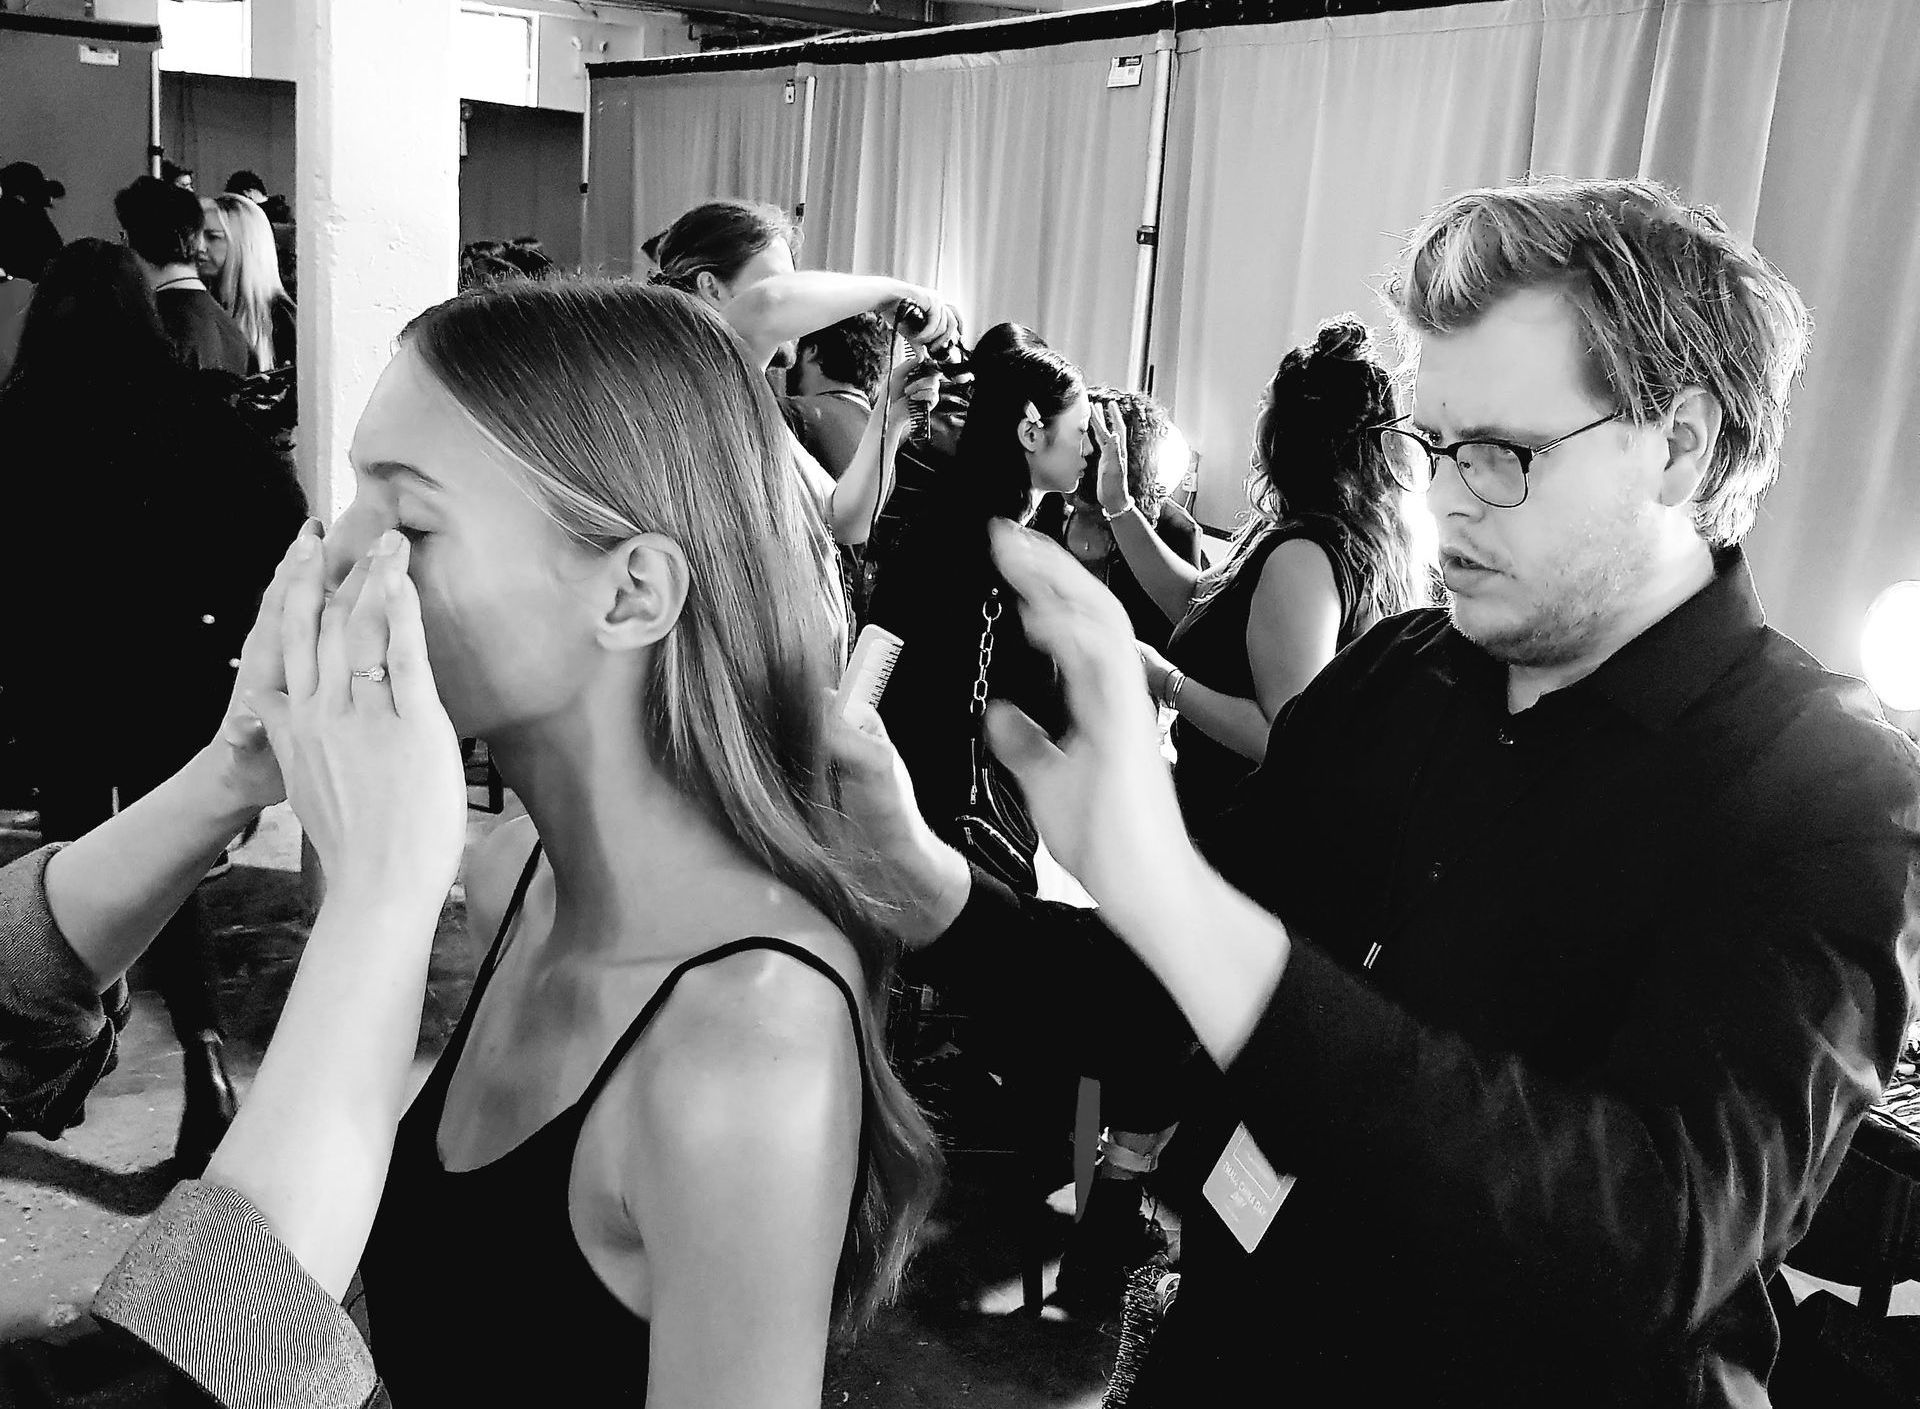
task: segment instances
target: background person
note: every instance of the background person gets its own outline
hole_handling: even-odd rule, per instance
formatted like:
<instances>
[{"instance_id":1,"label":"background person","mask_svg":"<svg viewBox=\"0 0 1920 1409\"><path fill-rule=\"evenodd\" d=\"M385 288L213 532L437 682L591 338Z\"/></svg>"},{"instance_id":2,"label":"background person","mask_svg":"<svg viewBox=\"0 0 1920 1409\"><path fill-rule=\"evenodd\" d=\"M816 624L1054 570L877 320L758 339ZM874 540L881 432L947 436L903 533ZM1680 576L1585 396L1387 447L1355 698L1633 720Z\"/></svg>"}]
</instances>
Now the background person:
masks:
<instances>
[{"instance_id":1,"label":"background person","mask_svg":"<svg viewBox=\"0 0 1920 1409\"><path fill-rule=\"evenodd\" d=\"M863 313L803 335L796 343L796 360L787 377L788 394L782 404L802 443L836 480L846 472L858 449L894 348L894 332L878 313Z\"/></svg>"},{"instance_id":2,"label":"background person","mask_svg":"<svg viewBox=\"0 0 1920 1409\"><path fill-rule=\"evenodd\" d=\"M0 555L32 590L33 604L9 626L3 670L30 780L37 786L41 833L50 842L78 837L173 774L199 749L228 696L245 629L271 575L275 544L286 542L306 513L300 491L271 450L224 402L173 361L139 263L125 247L84 239L62 250L35 291L16 364L0 393L0 443L10 447L3 473L10 512L0 519ZM181 1171L197 1174L234 1113L207 924L197 900L188 896L153 949L151 966L184 1054L185 1103L175 1157ZM163 553L168 569L135 595L118 565L150 562ZM90 524L85 555L63 526Z\"/></svg>"},{"instance_id":3,"label":"background person","mask_svg":"<svg viewBox=\"0 0 1920 1409\"><path fill-rule=\"evenodd\" d=\"M249 169L238 169L230 175L223 189L225 193L246 198L257 206L262 206L269 200L265 183L258 174Z\"/></svg>"},{"instance_id":4,"label":"background person","mask_svg":"<svg viewBox=\"0 0 1920 1409\"><path fill-rule=\"evenodd\" d=\"M1186 466L1165 464L1168 445L1185 445L1174 439L1174 428L1164 408L1150 396L1097 386L1088 392L1094 418L1106 417L1106 407L1116 408L1124 426L1126 486L1133 505L1173 557L1198 571L1204 564L1203 532L1193 516L1168 496L1186 474ZM1098 498L1100 455L1097 445L1074 491L1063 499L1044 503L1030 526L1061 543L1120 600L1136 628L1137 639L1157 649L1163 649L1173 625L1141 584L1118 546Z\"/></svg>"},{"instance_id":5,"label":"background person","mask_svg":"<svg viewBox=\"0 0 1920 1409\"><path fill-rule=\"evenodd\" d=\"M1391 379L1370 353L1368 330L1350 315L1323 323L1313 343L1289 351L1272 377L1258 421L1247 491L1252 512L1220 566L1205 572L1171 552L1150 526L1128 488L1129 454L1110 422L1096 430L1103 462L1096 483L1102 511L1128 564L1174 626L1163 657L1148 643L1142 651L1154 697L1174 711L1175 785L1191 829L1210 827L1263 753L1277 712L1342 649L1378 621L1411 607L1416 598L1411 543L1387 451L1367 430L1396 415Z\"/></svg>"},{"instance_id":6,"label":"background person","mask_svg":"<svg viewBox=\"0 0 1920 1409\"><path fill-rule=\"evenodd\" d=\"M59 251L63 242L51 215L51 204L65 196L63 183L46 178L38 166L25 161L11 163L0 169L0 270L14 278L38 282L48 261Z\"/></svg>"},{"instance_id":7,"label":"background person","mask_svg":"<svg viewBox=\"0 0 1920 1409\"><path fill-rule=\"evenodd\" d=\"M294 365L296 358L297 319L295 306L281 284L271 225L258 206L243 196L228 194L202 200L204 249L197 266L205 285L238 327L250 348L250 371L265 372Z\"/></svg>"},{"instance_id":8,"label":"background person","mask_svg":"<svg viewBox=\"0 0 1920 1409\"><path fill-rule=\"evenodd\" d=\"M115 195L115 210L126 240L146 274L160 319L176 360L189 370L222 372L236 378L247 376L253 355L247 340L201 279L198 266L204 246L204 217L199 200L188 189L149 177L141 177Z\"/></svg>"},{"instance_id":9,"label":"background person","mask_svg":"<svg viewBox=\"0 0 1920 1409\"><path fill-rule=\"evenodd\" d=\"M693 294L717 310L746 342L752 363L765 371L796 338L861 312L881 312L915 346L943 350L957 335L957 320L937 291L885 277L794 270L795 226L776 206L733 200L707 202L683 214L659 238L655 254L659 266L649 280ZM838 544L864 544L883 505L890 465L878 430L861 445L837 481L795 440L796 460ZM899 322L906 304L919 309L918 316Z\"/></svg>"},{"instance_id":10,"label":"background person","mask_svg":"<svg viewBox=\"0 0 1920 1409\"><path fill-rule=\"evenodd\" d=\"M930 826L945 831L967 801L973 777L974 689L983 667L981 642L988 614L994 615L991 657L985 666L989 691L995 698L1016 699L1042 719L1058 720L1059 698L1051 663L1027 645L1018 624L1018 606L1006 592L990 557L986 526L994 517L1028 518L1042 495L1069 491L1077 482L1087 454L1088 396L1078 368L1042 344L989 330L981 343L1006 350L971 355L972 392L952 474L937 486L894 559L877 579L869 619L906 643L879 706Z\"/></svg>"}]
</instances>

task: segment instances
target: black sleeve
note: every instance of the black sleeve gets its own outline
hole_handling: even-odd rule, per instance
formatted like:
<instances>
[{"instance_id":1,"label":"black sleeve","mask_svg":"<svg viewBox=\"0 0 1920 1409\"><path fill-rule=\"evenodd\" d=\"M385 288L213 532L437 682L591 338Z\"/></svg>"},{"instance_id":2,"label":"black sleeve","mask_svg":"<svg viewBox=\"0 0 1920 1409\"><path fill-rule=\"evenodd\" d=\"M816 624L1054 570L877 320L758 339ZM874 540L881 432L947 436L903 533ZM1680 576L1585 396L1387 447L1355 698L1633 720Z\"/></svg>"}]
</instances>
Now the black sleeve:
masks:
<instances>
[{"instance_id":1,"label":"black sleeve","mask_svg":"<svg viewBox=\"0 0 1920 1409\"><path fill-rule=\"evenodd\" d=\"M1266 1012L1227 1074L1237 1111L1264 1147L1302 1152L1299 1177L1335 1180L1395 1169L1420 1194L1380 1210L1406 1246L1451 1249L1466 1282L1498 1287L1513 1305L1553 1306L1621 1326L1698 1328L1742 1278L1777 1261L1802 1235L1861 1115L1878 1097L1899 1050L1920 937L1920 759L1903 739L1806 754L1817 762L1770 777L1768 792L1791 802L1795 826L1721 856L1723 839L1701 843L1710 907L1675 917L1685 935L1661 946L1599 1068L1574 1080L1420 1022L1394 1001L1299 938Z\"/></svg>"},{"instance_id":2,"label":"black sleeve","mask_svg":"<svg viewBox=\"0 0 1920 1409\"><path fill-rule=\"evenodd\" d=\"M56 1343L32 1340L0 1343L0 1403L18 1409L170 1409L218 1409L219 1403L149 1346L117 1327L95 1323L82 1334Z\"/></svg>"},{"instance_id":3,"label":"black sleeve","mask_svg":"<svg viewBox=\"0 0 1920 1409\"><path fill-rule=\"evenodd\" d=\"M1094 910L1020 895L974 868L968 903L947 931L917 957L927 977L950 989L966 1010L995 1025L1002 1044L1020 1047L1050 1064L1110 1079L1160 1077L1185 1058L1195 1041L1182 1013L1144 965L1105 925Z\"/></svg>"}]
</instances>

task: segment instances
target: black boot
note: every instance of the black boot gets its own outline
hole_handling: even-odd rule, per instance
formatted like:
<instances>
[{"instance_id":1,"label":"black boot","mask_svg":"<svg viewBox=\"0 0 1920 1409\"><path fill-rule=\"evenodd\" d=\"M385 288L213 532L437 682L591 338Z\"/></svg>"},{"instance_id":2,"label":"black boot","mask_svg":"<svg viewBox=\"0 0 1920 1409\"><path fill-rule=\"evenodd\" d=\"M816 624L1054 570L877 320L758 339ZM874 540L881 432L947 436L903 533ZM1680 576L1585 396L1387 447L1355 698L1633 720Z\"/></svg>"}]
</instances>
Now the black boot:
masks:
<instances>
[{"instance_id":1,"label":"black boot","mask_svg":"<svg viewBox=\"0 0 1920 1409\"><path fill-rule=\"evenodd\" d=\"M196 1034L183 1045L184 1091L183 1114L174 1156L175 1173L182 1179L199 1177L237 1112L237 1098L223 1059L223 1040L218 1033L208 1029Z\"/></svg>"}]
</instances>

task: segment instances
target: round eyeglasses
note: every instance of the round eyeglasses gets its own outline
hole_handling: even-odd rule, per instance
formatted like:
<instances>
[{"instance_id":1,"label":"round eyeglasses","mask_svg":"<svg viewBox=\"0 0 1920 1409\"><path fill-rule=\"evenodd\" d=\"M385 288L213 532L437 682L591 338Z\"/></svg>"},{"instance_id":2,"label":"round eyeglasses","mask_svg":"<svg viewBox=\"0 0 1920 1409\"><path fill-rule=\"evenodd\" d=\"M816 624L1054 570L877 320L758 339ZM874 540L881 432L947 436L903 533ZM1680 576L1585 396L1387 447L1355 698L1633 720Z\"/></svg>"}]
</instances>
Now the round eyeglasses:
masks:
<instances>
[{"instance_id":1,"label":"round eyeglasses","mask_svg":"<svg viewBox=\"0 0 1920 1409\"><path fill-rule=\"evenodd\" d=\"M1396 483L1407 492L1423 493L1432 485L1440 458L1452 459L1471 494L1492 508L1514 508L1526 500L1533 459L1588 431L1622 418L1624 412L1616 411L1536 447L1495 439L1474 439L1443 446L1435 445L1418 432L1401 424L1408 418L1366 429L1386 456Z\"/></svg>"}]
</instances>

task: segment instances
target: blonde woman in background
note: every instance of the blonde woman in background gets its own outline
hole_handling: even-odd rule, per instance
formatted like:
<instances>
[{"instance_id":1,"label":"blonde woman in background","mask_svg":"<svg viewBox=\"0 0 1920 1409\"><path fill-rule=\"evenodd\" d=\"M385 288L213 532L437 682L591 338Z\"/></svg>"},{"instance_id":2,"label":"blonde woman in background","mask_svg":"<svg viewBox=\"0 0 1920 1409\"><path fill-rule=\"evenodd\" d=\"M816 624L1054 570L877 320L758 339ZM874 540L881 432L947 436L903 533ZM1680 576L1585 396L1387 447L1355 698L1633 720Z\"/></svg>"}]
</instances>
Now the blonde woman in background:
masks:
<instances>
[{"instance_id":1,"label":"blonde woman in background","mask_svg":"<svg viewBox=\"0 0 1920 1409\"><path fill-rule=\"evenodd\" d=\"M295 305L282 286L272 226L257 204L242 196L225 194L203 200L205 249L199 260L201 277L220 304L238 324L252 351L250 370L263 373L295 363Z\"/></svg>"}]
</instances>

